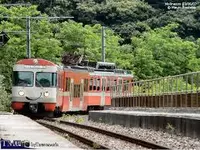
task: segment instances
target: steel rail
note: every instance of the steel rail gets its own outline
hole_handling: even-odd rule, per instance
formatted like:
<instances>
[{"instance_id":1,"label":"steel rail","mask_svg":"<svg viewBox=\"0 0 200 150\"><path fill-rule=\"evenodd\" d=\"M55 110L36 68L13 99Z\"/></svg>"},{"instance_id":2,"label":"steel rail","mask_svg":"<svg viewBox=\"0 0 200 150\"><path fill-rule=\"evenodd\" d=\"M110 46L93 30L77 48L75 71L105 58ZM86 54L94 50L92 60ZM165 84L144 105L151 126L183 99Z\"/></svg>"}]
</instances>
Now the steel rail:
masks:
<instances>
[{"instance_id":1,"label":"steel rail","mask_svg":"<svg viewBox=\"0 0 200 150\"><path fill-rule=\"evenodd\" d=\"M124 135L123 135L109 131L95 127L90 126L86 125L80 124L75 123L66 121L58 120L50 118L45 118L45 120L56 122L59 122L63 124L72 126L77 127L84 129L90 130L96 132L110 136L116 138L129 142L134 144L139 145L146 148L155 149L171 149L160 145L148 142L144 140L139 139Z\"/></svg>"},{"instance_id":2,"label":"steel rail","mask_svg":"<svg viewBox=\"0 0 200 150\"><path fill-rule=\"evenodd\" d=\"M63 134L64 133L68 134L68 136L73 138L74 138L83 143L93 148L94 149L109 149L109 148L105 146L95 142L86 138L81 136L69 131L53 125L39 121L37 121L38 123L44 126L53 130L57 130L56 131ZM66 138L67 136L63 136Z\"/></svg>"}]
</instances>

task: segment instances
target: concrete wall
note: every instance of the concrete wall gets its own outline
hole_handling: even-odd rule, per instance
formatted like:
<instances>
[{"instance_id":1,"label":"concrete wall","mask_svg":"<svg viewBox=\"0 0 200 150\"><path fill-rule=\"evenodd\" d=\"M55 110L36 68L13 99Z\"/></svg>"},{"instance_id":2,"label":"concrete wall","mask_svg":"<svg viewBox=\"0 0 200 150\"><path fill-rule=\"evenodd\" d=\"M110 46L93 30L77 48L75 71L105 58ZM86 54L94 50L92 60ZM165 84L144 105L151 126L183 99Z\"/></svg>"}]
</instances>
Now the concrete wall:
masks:
<instances>
[{"instance_id":1,"label":"concrete wall","mask_svg":"<svg viewBox=\"0 0 200 150\"><path fill-rule=\"evenodd\" d=\"M113 112L90 111L89 114L89 120L91 120L97 122L105 123L113 125L115 124L120 125L127 127L138 127L157 130L163 130L167 132L174 133L179 133L185 136L189 136L195 138L200 138L200 119L180 118L180 117L160 116L139 115L128 114L112 113Z\"/></svg>"}]
</instances>

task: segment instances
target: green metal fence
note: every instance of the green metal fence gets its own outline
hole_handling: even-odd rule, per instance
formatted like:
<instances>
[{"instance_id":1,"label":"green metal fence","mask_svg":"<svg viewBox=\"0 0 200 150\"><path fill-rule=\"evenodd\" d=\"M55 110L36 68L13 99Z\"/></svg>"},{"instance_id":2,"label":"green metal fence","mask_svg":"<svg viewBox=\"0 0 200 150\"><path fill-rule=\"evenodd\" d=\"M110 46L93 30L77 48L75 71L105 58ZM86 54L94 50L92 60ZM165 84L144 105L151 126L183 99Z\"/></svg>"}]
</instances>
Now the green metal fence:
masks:
<instances>
[{"instance_id":1,"label":"green metal fence","mask_svg":"<svg viewBox=\"0 0 200 150\"><path fill-rule=\"evenodd\" d=\"M192 72L184 74L159 78L147 80L136 81L129 83L119 84L115 86L111 87L111 98L114 99L118 98L119 99L129 98L132 97L133 102L139 99L142 99L138 102L142 101L142 104L145 98L145 101L151 100L154 101L159 101L158 104L162 98L162 103L168 103L165 105L168 106L173 106L174 101L180 101L180 106L187 106L187 104L199 103L200 105L200 98L198 94L200 90L200 71L198 72ZM162 97L166 95L167 97L167 102L165 97ZM181 95L183 97L177 97L177 95ZM184 100L184 102L181 101ZM169 98L169 103L168 101Z\"/></svg>"}]
</instances>

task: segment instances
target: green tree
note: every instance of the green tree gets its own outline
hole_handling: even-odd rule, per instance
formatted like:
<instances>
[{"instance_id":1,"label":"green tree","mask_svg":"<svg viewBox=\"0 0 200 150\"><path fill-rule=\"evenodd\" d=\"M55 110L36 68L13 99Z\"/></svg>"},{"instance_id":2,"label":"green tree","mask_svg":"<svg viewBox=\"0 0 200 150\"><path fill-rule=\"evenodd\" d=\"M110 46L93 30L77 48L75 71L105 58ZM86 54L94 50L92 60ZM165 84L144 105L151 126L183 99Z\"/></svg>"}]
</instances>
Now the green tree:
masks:
<instances>
[{"instance_id":1,"label":"green tree","mask_svg":"<svg viewBox=\"0 0 200 150\"><path fill-rule=\"evenodd\" d=\"M60 28L60 32L56 34L56 37L61 40L62 45L63 49L63 52L75 52L84 55L88 59L92 61L101 61L101 25L97 24L93 26L85 25L84 27L83 24L74 22L75 21L68 21L70 22L65 22L61 23ZM127 45L128 46L120 46L118 42L118 41L122 39L120 37L115 35L113 31L108 28L106 28L106 61L110 61L115 62L121 67L126 68L131 68L131 64L128 61L132 59L131 56L134 56L133 55L126 53L132 51L131 47Z\"/></svg>"},{"instance_id":2,"label":"green tree","mask_svg":"<svg viewBox=\"0 0 200 150\"><path fill-rule=\"evenodd\" d=\"M35 16L40 15L40 12L38 11L36 6L26 7L14 7L8 8L1 6L0 7L0 17L7 16L11 18L7 19L1 19L0 24L0 31L7 31L10 38L10 39L7 44L0 48L1 53L0 54L0 74L3 74L5 77L4 81L5 81L6 90L10 91L11 83L11 74L13 65L15 64L17 60L21 59L26 57L26 32L22 32L27 30L26 29L26 20L21 18L15 18L18 17ZM41 58L42 58L54 61L54 62L59 61L60 63L60 57L62 48L59 46L61 45L60 41L54 38L54 32L53 34L54 25L55 24L51 23L46 19L41 19L43 20L31 20L31 43L32 57ZM14 31L22 31L21 33L15 32L11 32Z\"/></svg>"},{"instance_id":3,"label":"green tree","mask_svg":"<svg viewBox=\"0 0 200 150\"><path fill-rule=\"evenodd\" d=\"M135 49L135 71L137 75L141 78L148 78L150 73L152 75L151 77L159 76L163 76L179 74L194 70L188 65L190 61L191 60L196 58L195 53L196 52L198 47L192 42L186 41L182 39L178 36L176 32L172 31L173 30L177 28L179 26L176 24L171 24L167 26L166 27L158 28L149 32L144 33L143 35L138 38L134 37L132 41L133 41L133 45ZM141 66L145 66L146 67L141 69ZM146 75L141 75L143 73ZM154 66L153 68L151 67Z\"/></svg>"},{"instance_id":4,"label":"green tree","mask_svg":"<svg viewBox=\"0 0 200 150\"><path fill-rule=\"evenodd\" d=\"M180 9L174 10L160 9L156 9L156 12L154 16L150 18L145 21L152 29L160 27L163 27L171 23L178 23L179 25L178 29L177 27L176 30L176 31L180 37L186 39L194 41L195 38L196 40L199 36L200 32L200 25L199 21L200 15L200 6L199 1L196 6L196 9ZM179 4L182 1L178 1ZM184 1L182 2L186 2L188 1Z\"/></svg>"},{"instance_id":5,"label":"green tree","mask_svg":"<svg viewBox=\"0 0 200 150\"><path fill-rule=\"evenodd\" d=\"M81 23L76 23L75 21L63 22L51 22L47 19L34 20L34 18L31 22L31 52L33 58L41 58L49 60L57 63L61 63L61 57L64 52L75 52L80 54L84 54L90 60L101 61L101 25L97 24L92 26L88 25L84 25ZM1 61L0 64L0 73L5 76L5 81L6 89L10 91L11 84L11 80L12 68L16 61L26 57L26 36L25 32L20 33L22 34L13 34L12 32L8 32L10 39L6 45L0 48L1 51L0 56ZM36 6L26 7L14 7L8 8L1 6L0 9L0 16L9 16L9 19L2 19L0 23L0 30L9 31L22 31L26 31L26 26L25 19L18 19L15 17L22 16L20 17L29 16L36 16L40 15L44 16L46 15L38 11ZM116 62L120 66L124 68L131 68L131 59L132 54L128 54L127 52L131 52L130 46L120 46L119 41L123 40L118 36L111 30L108 27L106 30L106 60L109 61Z\"/></svg>"},{"instance_id":6,"label":"green tree","mask_svg":"<svg viewBox=\"0 0 200 150\"><path fill-rule=\"evenodd\" d=\"M115 31L125 39L122 43L130 43L130 39L133 35L135 36L148 29L148 24L142 22L155 15L155 10L149 5L143 1L139 0L100 0L89 0L85 1L73 0L49 0L45 1L37 0L30 0L27 2L38 5L38 10L51 16L73 16L75 21L82 23L85 25L88 24L92 25L97 24L101 24L111 28Z\"/></svg>"},{"instance_id":7,"label":"green tree","mask_svg":"<svg viewBox=\"0 0 200 150\"><path fill-rule=\"evenodd\" d=\"M10 111L10 107L11 109L10 104L10 98L8 94L5 89L3 82L4 77L1 75L0 76L0 94L1 92L0 97L0 111Z\"/></svg>"}]
</instances>

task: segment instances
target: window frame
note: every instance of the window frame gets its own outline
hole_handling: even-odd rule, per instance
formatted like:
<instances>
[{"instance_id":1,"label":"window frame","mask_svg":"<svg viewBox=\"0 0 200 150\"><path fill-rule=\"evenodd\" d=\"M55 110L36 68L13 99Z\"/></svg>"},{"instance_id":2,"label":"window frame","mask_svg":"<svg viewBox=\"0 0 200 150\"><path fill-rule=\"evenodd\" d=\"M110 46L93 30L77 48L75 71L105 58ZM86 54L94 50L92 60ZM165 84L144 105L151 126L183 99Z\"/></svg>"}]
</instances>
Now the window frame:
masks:
<instances>
[{"instance_id":1,"label":"window frame","mask_svg":"<svg viewBox=\"0 0 200 150\"><path fill-rule=\"evenodd\" d=\"M66 79L65 82L66 86L65 84L65 91L68 92L70 91L71 82L71 78L69 77L64 78Z\"/></svg>"},{"instance_id":2,"label":"window frame","mask_svg":"<svg viewBox=\"0 0 200 150\"><path fill-rule=\"evenodd\" d=\"M110 91L111 83L111 79L109 78L107 78L107 84L106 91Z\"/></svg>"},{"instance_id":3,"label":"window frame","mask_svg":"<svg viewBox=\"0 0 200 150\"><path fill-rule=\"evenodd\" d=\"M82 91L87 92L89 91L88 85L89 87L89 80L88 79L84 79L84 90Z\"/></svg>"},{"instance_id":4,"label":"window frame","mask_svg":"<svg viewBox=\"0 0 200 150\"><path fill-rule=\"evenodd\" d=\"M59 87L57 86L62 86L60 82L60 85L59 84L60 81L62 81L62 76L58 74L60 73L55 72L35 72L35 87L39 87L41 86L36 86L37 73L49 73L53 74L53 73L57 76L55 76L55 81L56 79L54 86L44 87L45 88L54 88ZM42 87L43 87L43 86L42 85Z\"/></svg>"},{"instance_id":5,"label":"window frame","mask_svg":"<svg viewBox=\"0 0 200 150\"><path fill-rule=\"evenodd\" d=\"M96 81L97 85L97 87L96 85L97 89L96 87L97 91L101 91L101 87L100 89L101 85L101 79L99 78L98 77Z\"/></svg>"},{"instance_id":6,"label":"window frame","mask_svg":"<svg viewBox=\"0 0 200 150\"><path fill-rule=\"evenodd\" d=\"M74 84L74 96L72 97L76 98L80 98L81 96L80 86L82 85L79 84Z\"/></svg>"},{"instance_id":7,"label":"window frame","mask_svg":"<svg viewBox=\"0 0 200 150\"><path fill-rule=\"evenodd\" d=\"M35 84L34 79L35 79L35 75L33 71L13 71L12 76L12 86L15 87L34 87ZM32 81L32 86L24 86L14 85L13 81L14 83L14 78L13 80L14 76L14 72L31 72L33 76L32 80L33 82Z\"/></svg>"},{"instance_id":8,"label":"window frame","mask_svg":"<svg viewBox=\"0 0 200 150\"><path fill-rule=\"evenodd\" d=\"M90 77L89 84L89 91L93 91L93 82L94 82L92 77L91 79Z\"/></svg>"},{"instance_id":9,"label":"window frame","mask_svg":"<svg viewBox=\"0 0 200 150\"><path fill-rule=\"evenodd\" d=\"M92 90L95 91L97 90L97 78L93 78L93 85Z\"/></svg>"}]
</instances>

